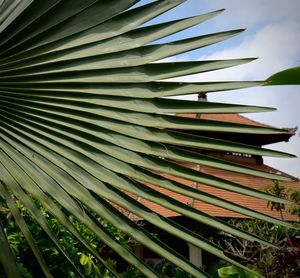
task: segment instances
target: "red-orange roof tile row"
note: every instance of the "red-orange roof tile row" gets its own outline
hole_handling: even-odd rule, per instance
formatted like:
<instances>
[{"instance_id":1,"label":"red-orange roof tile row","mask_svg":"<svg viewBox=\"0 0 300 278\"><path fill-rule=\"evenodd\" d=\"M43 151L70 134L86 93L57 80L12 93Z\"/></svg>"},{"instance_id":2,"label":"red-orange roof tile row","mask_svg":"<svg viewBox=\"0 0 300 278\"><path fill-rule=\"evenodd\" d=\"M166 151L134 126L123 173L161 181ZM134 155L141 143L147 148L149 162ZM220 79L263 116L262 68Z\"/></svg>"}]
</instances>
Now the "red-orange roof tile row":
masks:
<instances>
[{"instance_id":1,"label":"red-orange roof tile row","mask_svg":"<svg viewBox=\"0 0 300 278\"><path fill-rule=\"evenodd\" d=\"M280 213L276 211L271 211L268 207L268 201L247 196L195 182L181 178L164 175L164 176L190 187L194 187L200 191L208 193L218 197L235 203L268 215L273 217L280 218ZM187 167L192 168L202 172L208 174L236 183L252 188L260 190L264 186L270 185L272 181L268 179L216 169L201 166L199 170L199 165L188 163L179 163ZM200 211L216 217L237 218L246 218L247 216L212 205L171 191L154 185L147 185L170 197L180 202L187 204ZM271 127L271 126L254 121L238 114L178 114L178 116L193 118L199 117L199 118L203 119L228 122L265 127ZM131 194L129 195L134 198L147 207L165 217L170 217L179 216L180 213L170 210L160 205ZM277 173L287 176L289 176L277 170L263 164L255 165L252 164L248 158L249 165L244 163L244 165L264 171L272 173ZM296 179L295 180L281 183L287 188L292 188L300 190L300 181ZM296 216L290 214L287 209L283 212L284 220L293 221L298 220ZM129 213L128 215L132 218L136 218L137 217Z\"/></svg>"},{"instance_id":2,"label":"red-orange roof tile row","mask_svg":"<svg viewBox=\"0 0 300 278\"><path fill-rule=\"evenodd\" d=\"M280 218L280 213L276 211L271 211L267 201L243 195L229 191L197 183L181 178L164 175L164 176L181 183L187 186L196 188L199 190L246 207L268 215L273 217ZM160 187L151 185L152 188L154 188L165 195L183 203L188 204L200 211L216 217L237 218L247 218L247 216L218 207L171 191ZM265 186L269 185L273 182L268 179L257 177L216 169L205 167L201 167L201 172L205 173L237 183L251 188L260 189ZM144 199L140 198L137 200L147 207L165 217L171 217L178 216L181 214ZM287 188L294 188L300 190L300 181L296 180L281 183ZM284 220L296 221L297 217L289 213L288 208L283 212ZM279 171L265 165L256 165L256 168L275 173Z\"/></svg>"},{"instance_id":3,"label":"red-orange roof tile row","mask_svg":"<svg viewBox=\"0 0 300 278\"><path fill-rule=\"evenodd\" d=\"M199 117L199 118L207 120L220 121L232 123L242 124L255 126L268 127L274 128L274 127L269 125L258 122L250 119L239 114L177 114L177 116L191 118L195 118Z\"/></svg>"}]
</instances>

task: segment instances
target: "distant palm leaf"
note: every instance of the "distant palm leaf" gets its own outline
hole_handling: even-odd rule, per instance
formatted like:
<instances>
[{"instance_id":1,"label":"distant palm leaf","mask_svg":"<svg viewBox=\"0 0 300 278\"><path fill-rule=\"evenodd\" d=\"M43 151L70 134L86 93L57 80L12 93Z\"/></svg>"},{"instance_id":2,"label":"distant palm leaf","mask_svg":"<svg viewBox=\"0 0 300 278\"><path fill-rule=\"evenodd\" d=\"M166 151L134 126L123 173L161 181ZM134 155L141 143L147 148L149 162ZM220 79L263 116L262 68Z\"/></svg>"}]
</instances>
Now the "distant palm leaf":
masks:
<instances>
[{"instance_id":1,"label":"distant palm leaf","mask_svg":"<svg viewBox=\"0 0 300 278\"><path fill-rule=\"evenodd\" d=\"M143 27L144 23L181 4L184 0L162 0L130 9L139 0L34 0L21 2L2 21L0 39L0 175L0 194L7 204L37 257L46 276L52 277L11 197L15 196L21 201L48 235L61 253L72 263L67 254L31 198L35 198L104 264L103 260L85 241L69 221L68 214L72 214L122 257L148 277L158 277L156 273L129 250L117 242L104 227L88 214L92 211L158 254L196 277L208 277L205 273L120 212L117 208L122 208L182 239L221 258L236 264L217 247L204 238L157 214L130 197L135 194L198 221L248 240L255 240L267 244L264 240L236 228L223 221L194 209L150 188L145 184L153 184L231 210L274 223L289 226L289 224L161 177L157 172L170 174L247 195L278 202L288 202L273 196L178 165L175 161L185 161L262 177L284 179L271 174L258 171L186 150L187 147L273 156L290 156L280 152L227 141L192 135L174 130L198 130L202 131L271 134L282 133L282 130L178 117L175 113L232 113L268 111L268 108L167 99L162 97L238 89L259 85L263 82L225 82L197 83L165 82L164 79L226 68L250 62L251 58L230 60L152 63L156 61L228 39L243 31L236 30L194 37L163 44L149 44L157 40L186 29L218 15L221 11Z\"/></svg>"}]
</instances>

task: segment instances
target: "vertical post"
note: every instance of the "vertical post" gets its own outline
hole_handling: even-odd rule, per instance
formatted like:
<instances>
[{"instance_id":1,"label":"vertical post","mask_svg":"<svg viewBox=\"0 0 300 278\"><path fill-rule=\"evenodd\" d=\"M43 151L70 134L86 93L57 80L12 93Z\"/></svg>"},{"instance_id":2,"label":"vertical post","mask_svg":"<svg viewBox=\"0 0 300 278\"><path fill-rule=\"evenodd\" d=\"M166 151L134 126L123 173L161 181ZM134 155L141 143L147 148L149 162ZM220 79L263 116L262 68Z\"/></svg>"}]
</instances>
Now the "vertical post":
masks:
<instances>
[{"instance_id":1,"label":"vertical post","mask_svg":"<svg viewBox=\"0 0 300 278\"><path fill-rule=\"evenodd\" d=\"M134 244L133 250L135 255L142 260L144 259L144 254L143 254L144 252L143 245L142 245L138 243L135 245Z\"/></svg>"},{"instance_id":2,"label":"vertical post","mask_svg":"<svg viewBox=\"0 0 300 278\"><path fill-rule=\"evenodd\" d=\"M202 250L199 248L189 243L188 245L189 247L189 259L191 263L198 267L202 267L203 266L202 257Z\"/></svg>"}]
</instances>

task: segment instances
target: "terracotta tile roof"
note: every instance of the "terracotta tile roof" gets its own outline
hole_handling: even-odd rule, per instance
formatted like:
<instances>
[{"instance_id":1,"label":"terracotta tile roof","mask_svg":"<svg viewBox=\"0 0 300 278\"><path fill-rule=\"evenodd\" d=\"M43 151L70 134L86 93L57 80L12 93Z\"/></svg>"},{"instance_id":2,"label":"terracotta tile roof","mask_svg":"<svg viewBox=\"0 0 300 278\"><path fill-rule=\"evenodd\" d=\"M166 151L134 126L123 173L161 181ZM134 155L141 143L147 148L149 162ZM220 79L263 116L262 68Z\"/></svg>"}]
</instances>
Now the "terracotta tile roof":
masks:
<instances>
[{"instance_id":1,"label":"terracotta tile roof","mask_svg":"<svg viewBox=\"0 0 300 278\"><path fill-rule=\"evenodd\" d=\"M196 188L204 192L217 196L221 198L252 209L277 218L280 218L280 213L276 211L271 211L267 205L267 201L243 195L220 189L202 184L196 183L182 178L174 177L167 175L163 175L163 176L181 183L187 186ZM194 199L165 189L157 186L147 185L170 197L183 203L188 204L203 212L217 217L236 218L247 218L247 216L223 209ZM260 190L264 186L270 185L272 181L268 179L241 174L231 172L202 166L200 170L205 173L227 180L246 186ZM266 127L273 127L252 120L238 114L201 114L199 118L203 119L228 122ZM181 215L157 204L139 197L131 194L129 195L134 198L147 207L165 217L173 217ZM281 174L287 176L287 174L263 164L255 165L248 159L248 163L242 163L245 165L254 168L273 173ZM296 179L292 181L281 183L287 188L292 188L300 190L300 181ZM298 220L298 218L288 213L288 207L283 214L285 220L292 221ZM199 165L188 163L180 163L187 167L199 170ZM196 118L200 114L177 114L178 116ZM134 219L139 219L134 215L129 213L129 216Z\"/></svg>"},{"instance_id":2,"label":"terracotta tile roof","mask_svg":"<svg viewBox=\"0 0 300 278\"><path fill-rule=\"evenodd\" d=\"M280 218L280 213L276 211L271 211L268 207L266 201L243 195L219 189L204 185L200 185L200 189L206 192L233 202L240 205L244 206L263 213L275 217ZM203 167L202 170L203 172L228 180L256 189L260 189L265 186L272 184L270 180L258 177L251 177L247 175L235 173L233 174L227 171ZM194 207L200 210L208 212L213 215L217 216L230 217L245 217L236 213L212 206L199 201L194 201ZM287 189L292 188L300 190L300 181L295 180L295 181L284 182L282 183ZM284 214L284 220L297 220L298 218L285 211ZM278 171L272 168L262 164L262 167L255 167L264 170L268 170L273 173Z\"/></svg>"},{"instance_id":3,"label":"terracotta tile roof","mask_svg":"<svg viewBox=\"0 0 300 278\"><path fill-rule=\"evenodd\" d=\"M271 128L275 128L275 127L265 124L252 120L239 114L177 114L177 116L185 117L190 118L195 118L199 117L199 118L208 120L219 121L234 123L249 125L256 126L267 127Z\"/></svg>"},{"instance_id":4,"label":"terracotta tile roof","mask_svg":"<svg viewBox=\"0 0 300 278\"><path fill-rule=\"evenodd\" d=\"M219 197L263 213L280 219L280 213L276 211L271 211L267 205L267 201L247 196L216 188L202 184L198 184L191 181L180 178L164 175L165 176L171 179L191 187L197 188L202 191ZM230 211L181 195L159 187L151 185L151 187L168 196L183 203L189 204L198 210L217 217L236 218L249 218L246 216ZM201 167L200 171L253 188L259 189L272 183L269 179L251 176L243 174L234 173L227 171L205 167ZM170 217L179 216L180 214L165 208L159 205L144 199L139 198L140 202L152 210L166 217ZM300 180L295 180L281 183L287 188L292 188L300 190ZM275 173L280 171L265 165L256 165L255 168ZM290 214L286 210L283 214L285 220L292 221L299 220L296 216ZM196 168L196 165L190 168Z\"/></svg>"},{"instance_id":5,"label":"terracotta tile roof","mask_svg":"<svg viewBox=\"0 0 300 278\"><path fill-rule=\"evenodd\" d=\"M279 142L288 141L291 136L295 135L295 128L282 128L281 130L286 132L275 134L265 134L263 137L261 134L251 133L253 134L243 133L220 132L219 131L217 135L215 132L188 130L177 130L177 131L215 138L238 142L248 144L260 146L266 145ZM228 123L241 124L251 126L255 126L263 128L267 128L278 129L276 127L258 122L250 119L239 114L190 114L184 113L186 114L177 114L177 116L191 118L198 118L204 120L214 121Z\"/></svg>"}]
</instances>

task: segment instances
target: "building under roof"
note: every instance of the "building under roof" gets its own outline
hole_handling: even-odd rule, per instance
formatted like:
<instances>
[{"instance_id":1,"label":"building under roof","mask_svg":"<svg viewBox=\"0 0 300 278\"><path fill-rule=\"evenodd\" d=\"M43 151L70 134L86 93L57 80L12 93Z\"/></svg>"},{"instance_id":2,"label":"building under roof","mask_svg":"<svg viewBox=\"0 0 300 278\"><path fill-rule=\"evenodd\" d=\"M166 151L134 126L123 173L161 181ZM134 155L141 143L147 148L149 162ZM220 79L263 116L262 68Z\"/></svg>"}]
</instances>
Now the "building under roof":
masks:
<instances>
[{"instance_id":1,"label":"building under roof","mask_svg":"<svg viewBox=\"0 0 300 278\"><path fill-rule=\"evenodd\" d=\"M185 185L246 207L276 218L281 218L280 212L269 209L267 201L240 194L206 185L186 179L163 174L165 177ZM300 180L279 170L264 164L263 157L247 154L193 149L194 152L198 152L206 155L218 158L259 170L287 177L289 181L282 181L281 184L287 189L292 188L300 191ZM258 146L263 146L269 144L285 141L287 142L295 133L295 129L283 129L288 132L273 134L247 134L224 132L214 133L204 131L186 130L178 130L181 132L228 140ZM239 184L256 189L261 190L264 186L272 185L273 181L265 178L223 170L212 168L198 164L182 162L180 165ZM151 187L154 188L160 192L181 202L187 204L204 213L226 220L237 218L241 219L250 217L215 206L168 190L160 187L147 184ZM183 255L189 258L191 262L197 266L208 265L210 257L207 253L204 257L202 251L194 246L182 242L161 230L158 229L148 223L144 223L154 233L158 235L161 240L172 246ZM209 237L217 232L204 225L200 227L198 223L164 207L143 198L128 194L144 205L162 216L170 218L175 221L196 232L202 233ZM274 127L254 121L248 118L238 114L178 114L178 116L223 122L274 128ZM154 263L161 263L163 259L157 257L154 253L139 246L136 251L144 260ZM299 221L298 216L289 213L288 207L282 212L283 219L287 221ZM136 216L129 212L123 211L129 218L139 220Z\"/></svg>"},{"instance_id":2,"label":"building under roof","mask_svg":"<svg viewBox=\"0 0 300 278\"><path fill-rule=\"evenodd\" d=\"M274 210L272 212L268 206L267 201L216 188L203 184L197 183L181 178L164 175L164 176L188 186L196 188L203 192L206 192L222 198L274 217L280 218L280 213ZM238 153L228 153L212 151L205 151L208 155L247 166L255 169L288 177L290 181L280 182L287 189L292 188L300 190L300 183L299 179L264 164L262 157ZM252 176L208 167L197 164L187 163L182 163L182 165L211 175L259 190L266 186L273 184L271 180L265 178ZM246 216L187 197L156 186L151 186L162 193L184 203L188 204L201 211L217 217L228 218L248 218ZM245 135L225 133L221 134L218 138L231 139L238 142L261 146L282 141L288 141L290 137L294 135L293 130L287 133L270 135L252 134L245 134ZM254 121L238 114L181 114L177 116L189 117L220 121L250 125L269 127L271 126ZM175 212L167 209L137 196L137 200L153 210L166 217L171 217L180 216ZM283 213L285 220L292 221L297 221L298 217L289 213L287 209ZM191 131L192 134L196 134L208 136L206 132Z\"/></svg>"}]
</instances>

